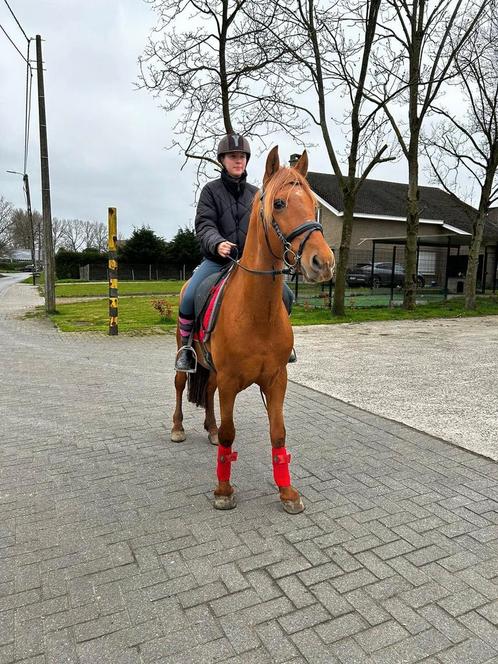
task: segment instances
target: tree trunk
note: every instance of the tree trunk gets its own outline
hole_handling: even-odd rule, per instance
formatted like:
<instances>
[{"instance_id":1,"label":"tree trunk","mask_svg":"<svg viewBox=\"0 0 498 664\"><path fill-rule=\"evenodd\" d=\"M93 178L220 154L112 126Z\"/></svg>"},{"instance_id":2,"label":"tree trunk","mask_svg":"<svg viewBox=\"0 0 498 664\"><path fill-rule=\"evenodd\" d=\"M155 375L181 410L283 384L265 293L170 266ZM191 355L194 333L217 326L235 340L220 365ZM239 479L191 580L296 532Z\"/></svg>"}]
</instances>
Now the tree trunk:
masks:
<instances>
[{"instance_id":1,"label":"tree trunk","mask_svg":"<svg viewBox=\"0 0 498 664\"><path fill-rule=\"evenodd\" d=\"M476 299L477 277L480 249L482 240L485 218L485 212L480 210L479 211L474 222L473 235L469 249L468 262L464 288L465 302L465 309L473 311L476 307Z\"/></svg>"},{"instance_id":2,"label":"tree trunk","mask_svg":"<svg viewBox=\"0 0 498 664\"><path fill-rule=\"evenodd\" d=\"M417 272L416 268L417 258L417 243L419 227L419 198L418 175L418 157L419 137L418 132L411 132L408 163L409 173L409 180L407 204L407 225L405 259L405 279L404 300L403 305L405 309L414 310L416 303Z\"/></svg>"},{"instance_id":3,"label":"tree trunk","mask_svg":"<svg viewBox=\"0 0 498 664\"><path fill-rule=\"evenodd\" d=\"M353 223L353 217L355 201L355 195L350 192L344 193L344 211L340 250L337 264L333 306L333 313L338 316L345 316L345 301L346 273L349 260L350 247Z\"/></svg>"},{"instance_id":4,"label":"tree trunk","mask_svg":"<svg viewBox=\"0 0 498 664\"><path fill-rule=\"evenodd\" d=\"M498 161L498 149L494 149L490 162L489 162L484 182L482 187L479 205L477 214L473 224L472 238L469 250L468 263L465 281L464 291L465 297L465 309L473 311L476 307L476 298L477 276L479 257L487 211L488 211L492 188Z\"/></svg>"},{"instance_id":5,"label":"tree trunk","mask_svg":"<svg viewBox=\"0 0 498 664\"><path fill-rule=\"evenodd\" d=\"M229 134L234 133L231 121L229 93L230 93L227 76L226 56L228 21L228 0L223 0L222 21L222 26L219 38L219 57L220 79L220 85L222 109L223 120L226 133Z\"/></svg>"}]
</instances>

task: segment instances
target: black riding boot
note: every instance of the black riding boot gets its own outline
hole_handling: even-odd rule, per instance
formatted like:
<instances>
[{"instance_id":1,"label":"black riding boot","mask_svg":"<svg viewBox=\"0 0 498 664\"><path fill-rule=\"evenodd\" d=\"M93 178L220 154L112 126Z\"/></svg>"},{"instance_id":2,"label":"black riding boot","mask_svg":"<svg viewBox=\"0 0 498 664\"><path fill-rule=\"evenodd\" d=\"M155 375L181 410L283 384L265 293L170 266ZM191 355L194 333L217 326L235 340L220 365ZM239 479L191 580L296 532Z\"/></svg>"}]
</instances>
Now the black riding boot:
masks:
<instances>
[{"instance_id":1,"label":"black riding boot","mask_svg":"<svg viewBox=\"0 0 498 664\"><path fill-rule=\"evenodd\" d=\"M197 366L197 357L195 351L192 346L189 345L189 337L182 338L182 347L178 350L175 363L175 370L177 371L189 373L195 373Z\"/></svg>"},{"instance_id":2,"label":"black riding boot","mask_svg":"<svg viewBox=\"0 0 498 664\"><path fill-rule=\"evenodd\" d=\"M292 348L288 361L288 363L296 363L297 361L297 356L294 348Z\"/></svg>"}]
</instances>

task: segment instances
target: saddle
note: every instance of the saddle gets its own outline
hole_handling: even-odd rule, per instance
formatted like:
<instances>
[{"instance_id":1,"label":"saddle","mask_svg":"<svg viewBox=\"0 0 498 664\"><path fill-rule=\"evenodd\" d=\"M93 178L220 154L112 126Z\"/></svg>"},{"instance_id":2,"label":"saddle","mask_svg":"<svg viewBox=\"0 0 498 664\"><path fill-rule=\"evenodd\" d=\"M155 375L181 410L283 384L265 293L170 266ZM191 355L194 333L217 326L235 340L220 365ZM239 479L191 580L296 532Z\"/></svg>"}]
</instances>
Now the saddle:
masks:
<instances>
[{"instance_id":1,"label":"saddle","mask_svg":"<svg viewBox=\"0 0 498 664\"><path fill-rule=\"evenodd\" d=\"M226 284L232 273L234 266L230 265L219 272L209 276L199 285L195 293L194 306L195 319L194 330L194 339L202 343L206 343L209 339L211 334L214 329L219 312Z\"/></svg>"},{"instance_id":2,"label":"saddle","mask_svg":"<svg viewBox=\"0 0 498 664\"><path fill-rule=\"evenodd\" d=\"M194 327L194 340L198 341L204 344L209 340L211 334L215 327L226 285L234 270L234 264L228 266L219 272L209 276L198 286L195 296L194 303L195 322ZM282 298L288 314L290 315L294 300L294 296L288 285L284 283Z\"/></svg>"}]
</instances>

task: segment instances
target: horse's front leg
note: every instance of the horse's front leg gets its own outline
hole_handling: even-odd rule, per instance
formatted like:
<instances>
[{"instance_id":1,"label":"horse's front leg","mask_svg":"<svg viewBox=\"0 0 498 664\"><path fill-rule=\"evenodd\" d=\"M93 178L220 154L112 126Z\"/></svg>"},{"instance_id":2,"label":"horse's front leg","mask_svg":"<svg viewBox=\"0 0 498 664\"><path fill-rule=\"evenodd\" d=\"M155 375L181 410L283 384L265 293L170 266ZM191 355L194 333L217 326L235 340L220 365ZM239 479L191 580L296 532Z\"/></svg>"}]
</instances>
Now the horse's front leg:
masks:
<instances>
[{"instance_id":1,"label":"horse's front leg","mask_svg":"<svg viewBox=\"0 0 498 664\"><path fill-rule=\"evenodd\" d=\"M237 453L232 452L232 446L235 436L235 429L233 419L233 412L237 389L235 385L224 381L218 375L218 384L220 404L221 423L218 432L219 443L218 447L217 464L217 469L218 485L214 492L215 497L214 506L217 509L233 509L236 505L234 490L230 483L231 467L231 463L237 459Z\"/></svg>"},{"instance_id":2,"label":"horse's front leg","mask_svg":"<svg viewBox=\"0 0 498 664\"><path fill-rule=\"evenodd\" d=\"M218 436L218 427L217 427L214 409L214 397L217 386L217 374L212 370L209 379L206 392L206 402L204 428L208 433L208 439L211 444L218 445L219 441Z\"/></svg>"},{"instance_id":3,"label":"horse's front leg","mask_svg":"<svg viewBox=\"0 0 498 664\"><path fill-rule=\"evenodd\" d=\"M289 469L290 455L285 448L286 434L283 413L283 406L287 384L287 370L284 366L280 371L275 380L262 388L267 400L267 406L269 419L272 450L272 462L274 479L279 491L284 510L291 514L298 514L304 510L304 505L298 492L291 484Z\"/></svg>"},{"instance_id":4,"label":"horse's front leg","mask_svg":"<svg viewBox=\"0 0 498 664\"><path fill-rule=\"evenodd\" d=\"M176 372L175 378L176 400L176 405L173 417L173 427L171 433L171 440L174 442L183 442L186 438L185 432L183 426L182 398L187 379L187 374L183 372Z\"/></svg>"}]
</instances>

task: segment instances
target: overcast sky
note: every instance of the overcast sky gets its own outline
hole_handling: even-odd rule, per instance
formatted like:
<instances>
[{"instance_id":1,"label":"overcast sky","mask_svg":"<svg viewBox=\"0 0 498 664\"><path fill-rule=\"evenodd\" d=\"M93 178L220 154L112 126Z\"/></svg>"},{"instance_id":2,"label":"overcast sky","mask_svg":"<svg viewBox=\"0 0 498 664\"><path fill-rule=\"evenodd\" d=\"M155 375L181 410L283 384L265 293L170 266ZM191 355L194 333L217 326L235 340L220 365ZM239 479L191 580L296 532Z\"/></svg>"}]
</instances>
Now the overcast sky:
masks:
<instances>
[{"instance_id":1,"label":"overcast sky","mask_svg":"<svg viewBox=\"0 0 498 664\"><path fill-rule=\"evenodd\" d=\"M117 206L119 230L127 238L135 225L149 224L160 236L170 239L180 227L192 222L194 214L193 166L180 171L182 160L179 155L165 149L171 138L172 121L148 92L134 89L138 71L137 60L156 20L150 6L140 0L8 0L28 36L40 34L44 40L45 84L53 217L107 221L107 206ZM6 173L6 169L23 171L25 63L0 31L0 194L16 206L25 207L21 178ZM41 210L36 74L33 78L33 95L30 148L28 165L34 209ZM0 22L24 53L26 42L5 5L0 2ZM402 181L406 175L404 163L377 168L374 177ZM331 172L323 149L317 147L310 150L310 170ZM264 156L255 156L250 163L249 179L258 184L263 174ZM286 136L281 135L274 138L280 146L281 158L286 159L297 148Z\"/></svg>"}]
</instances>

